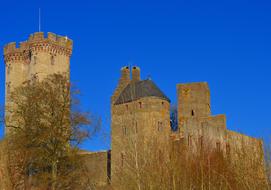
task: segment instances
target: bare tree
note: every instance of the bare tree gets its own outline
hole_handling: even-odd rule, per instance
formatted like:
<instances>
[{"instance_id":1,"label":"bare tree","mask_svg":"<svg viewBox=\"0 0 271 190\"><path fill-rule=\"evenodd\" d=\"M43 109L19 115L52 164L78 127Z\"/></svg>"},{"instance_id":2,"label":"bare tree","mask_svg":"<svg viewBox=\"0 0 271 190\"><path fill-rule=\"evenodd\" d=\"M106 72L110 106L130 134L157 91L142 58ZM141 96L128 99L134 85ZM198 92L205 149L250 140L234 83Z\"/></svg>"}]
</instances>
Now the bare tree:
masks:
<instances>
[{"instance_id":1,"label":"bare tree","mask_svg":"<svg viewBox=\"0 0 271 190\"><path fill-rule=\"evenodd\" d=\"M225 190L233 190L238 189L242 190L253 189L269 189L264 181L260 182L257 178L257 175L250 172L247 167L240 165L234 165L228 157L222 152L211 148L208 144L208 140L207 139L203 150L199 152L191 152L188 146L180 140L175 142L160 142L158 139L150 138L146 141L139 137L138 134L126 136L125 143L125 155L121 165L118 168L117 174L118 178L116 189L120 190L124 189L141 190L149 189L158 190L163 190L167 189L172 190L177 190L181 189L188 190L196 189L203 190L214 190L218 189ZM246 155L242 155L247 159L250 159Z\"/></svg>"}]
</instances>

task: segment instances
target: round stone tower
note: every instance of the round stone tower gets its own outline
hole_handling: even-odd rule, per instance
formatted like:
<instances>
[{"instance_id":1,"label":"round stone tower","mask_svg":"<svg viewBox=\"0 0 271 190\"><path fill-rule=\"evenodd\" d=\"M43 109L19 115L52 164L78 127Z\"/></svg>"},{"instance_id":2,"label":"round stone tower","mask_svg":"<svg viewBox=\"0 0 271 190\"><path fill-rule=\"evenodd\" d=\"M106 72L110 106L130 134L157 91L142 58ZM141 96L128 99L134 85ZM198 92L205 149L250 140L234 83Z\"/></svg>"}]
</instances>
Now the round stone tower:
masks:
<instances>
[{"instance_id":1,"label":"round stone tower","mask_svg":"<svg viewBox=\"0 0 271 190\"><path fill-rule=\"evenodd\" d=\"M112 177L112 181L114 182L116 171L124 165L126 155L128 151L127 147L132 147L128 144L133 142L147 144L147 140L155 139L161 142L167 142L171 132L170 123L170 101L164 94L155 84L152 80L140 80L140 71L139 67L132 67L132 80L120 91L118 87L113 95L114 101L111 105L111 132L112 144L111 155Z\"/></svg>"}]
</instances>

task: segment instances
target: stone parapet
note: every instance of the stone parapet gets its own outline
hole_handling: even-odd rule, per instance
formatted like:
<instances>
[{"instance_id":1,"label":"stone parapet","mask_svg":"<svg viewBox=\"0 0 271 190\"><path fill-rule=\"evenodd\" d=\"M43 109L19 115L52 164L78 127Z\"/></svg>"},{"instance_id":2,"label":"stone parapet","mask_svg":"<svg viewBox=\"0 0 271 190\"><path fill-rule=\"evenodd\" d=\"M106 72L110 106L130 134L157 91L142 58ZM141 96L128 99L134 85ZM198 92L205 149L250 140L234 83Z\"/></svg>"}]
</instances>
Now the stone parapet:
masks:
<instances>
[{"instance_id":1,"label":"stone parapet","mask_svg":"<svg viewBox=\"0 0 271 190\"><path fill-rule=\"evenodd\" d=\"M28 59L30 56L28 55L33 52L42 51L46 51L52 54L64 54L68 56L71 56L73 44L72 40L66 37L57 35L53 33L49 32L47 33L47 37L45 37L43 32L37 32L35 33L30 35L28 39L28 41L22 42L21 41L19 45L17 48L16 42L13 42L8 44L4 46L4 55L5 61L6 63L11 61L22 60Z\"/></svg>"}]
</instances>

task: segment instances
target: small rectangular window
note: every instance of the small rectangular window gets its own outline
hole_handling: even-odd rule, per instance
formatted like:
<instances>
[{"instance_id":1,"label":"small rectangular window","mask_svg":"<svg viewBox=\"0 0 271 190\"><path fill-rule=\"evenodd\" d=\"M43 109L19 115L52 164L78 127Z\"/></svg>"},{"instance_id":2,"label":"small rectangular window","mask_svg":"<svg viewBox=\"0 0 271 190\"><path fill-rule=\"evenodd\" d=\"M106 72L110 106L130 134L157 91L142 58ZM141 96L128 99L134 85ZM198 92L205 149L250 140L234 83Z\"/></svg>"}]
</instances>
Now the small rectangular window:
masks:
<instances>
[{"instance_id":1,"label":"small rectangular window","mask_svg":"<svg viewBox=\"0 0 271 190\"><path fill-rule=\"evenodd\" d=\"M188 135L188 140L187 138L188 142L188 146L192 146L192 135Z\"/></svg>"},{"instance_id":2,"label":"small rectangular window","mask_svg":"<svg viewBox=\"0 0 271 190\"><path fill-rule=\"evenodd\" d=\"M55 63L55 56L52 55L51 58L51 65L54 65Z\"/></svg>"},{"instance_id":3,"label":"small rectangular window","mask_svg":"<svg viewBox=\"0 0 271 190\"><path fill-rule=\"evenodd\" d=\"M199 142L200 150L203 150L203 136L200 136L199 138Z\"/></svg>"},{"instance_id":4,"label":"small rectangular window","mask_svg":"<svg viewBox=\"0 0 271 190\"><path fill-rule=\"evenodd\" d=\"M227 142L226 147L226 155L229 156L230 156L230 146Z\"/></svg>"},{"instance_id":5,"label":"small rectangular window","mask_svg":"<svg viewBox=\"0 0 271 190\"><path fill-rule=\"evenodd\" d=\"M221 145L220 142L216 142L216 149L219 153L221 149Z\"/></svg>"},{"instance_id":6,"label":"small rectangular window","mask_svg":"<svg viewBox=\"0 0 271 190\"><path fill-rule=\"evenodd\" d=\"M159 121L158 122L158 131L163 131L163 123Z\"/></svg>"},{"instance_id":7,"label":"small rectangular window","mask_svg":"<svg viewBox=\"0 0 271 190\"><path fill-rule=\"evenodd\" d=\"M124 154L125 153L121 152L121 165L123 168L124 164Z\"/></svg>"},{"instance_id":8,"label":"small rectangular window","mask_svg":"<svg viewBox=\"0 0 271 190\"><path fill-rule=\"evenodd\" d=\"M37 57L35 56L33 56L33 64L37 64Z\"/></svg>"},{"instance_id":9,"label":"small rectangular window","mask_svg":"<svg viewBox=\"0 0 271 190\"><path fill-rule=\"evenodd\" d=\"M7 90L7 94L10 94L11 84L11 82L7 82L6 85Z\"/></svg>"},{"instance_id":10,"label":"small rectangular window","mask_svg":"<svg viewBox=\"0 0 271 190\"><path fill-rule=\"evenodd\" d=\"M124 125L123 130L123 135L127 135L127 129Z\"/></svg>"},{"instance_id":11,"label":"small rectangular window","mask_svg":"<svg viewBox=\"0 0 271 190\"><path fill-rule=\"evenodd\" d=\"M7 66L7 74L10 74L11 70L11 65L9 63Z\"/></svg>"},{"instance_id":12,"label":"small rectangular window","mask_svg":"<svg viewBox=\"0 0 271 190\"><path fill-rule=\"evenodd\" d=\"M137 120L135 123L135 133L139 133L138 132Z\"/></svg>"}]
</instances>

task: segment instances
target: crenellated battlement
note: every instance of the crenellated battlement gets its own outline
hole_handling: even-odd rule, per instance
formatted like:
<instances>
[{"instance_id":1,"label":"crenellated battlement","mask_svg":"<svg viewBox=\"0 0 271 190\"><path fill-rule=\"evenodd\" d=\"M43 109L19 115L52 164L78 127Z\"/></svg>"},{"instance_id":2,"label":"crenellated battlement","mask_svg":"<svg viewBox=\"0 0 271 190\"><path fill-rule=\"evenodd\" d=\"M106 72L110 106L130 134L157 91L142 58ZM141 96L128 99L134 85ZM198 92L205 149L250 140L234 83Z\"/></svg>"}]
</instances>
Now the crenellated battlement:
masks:
<instances>
[{"instance_id":1,"label":"crenellated battlement","mask_svg":"<svg viewBox=\"0 0 271 190\"><path fill-rule=\"evenodd\" d=\"M59 53L60 54L64 54L68 56L70 56L72 52L73 42L72 40L66 37L57 35L53 33L49 32L47 33L47 37L45 37L43 32L37 32L35 33L30 35L27 41L21 42L20 43L18 47L17 46L16 42L14 42L7 44L4 48L4 52L5 60L7 61L11 59L14 60L20 59L24 59L25 57L26 52L41 51L47 51L53 54Z\"/></svg>"},{"instance_id":2,"label":"crenellated battlement","mask_svg":"<svg viewBox=\"0 0 271 190\"><path fill-rule=\"evenodd\" d=\"M30 35L28 41L30 43L32 43L44 41L54 43L56 45L58 45L64 48L71 49L73 44L72 40L64 36L61 36L54 33L50 32L47 33L47 38L45 37L43 32L37 32L35 33Z\"/></svg>"}]
</instances>

